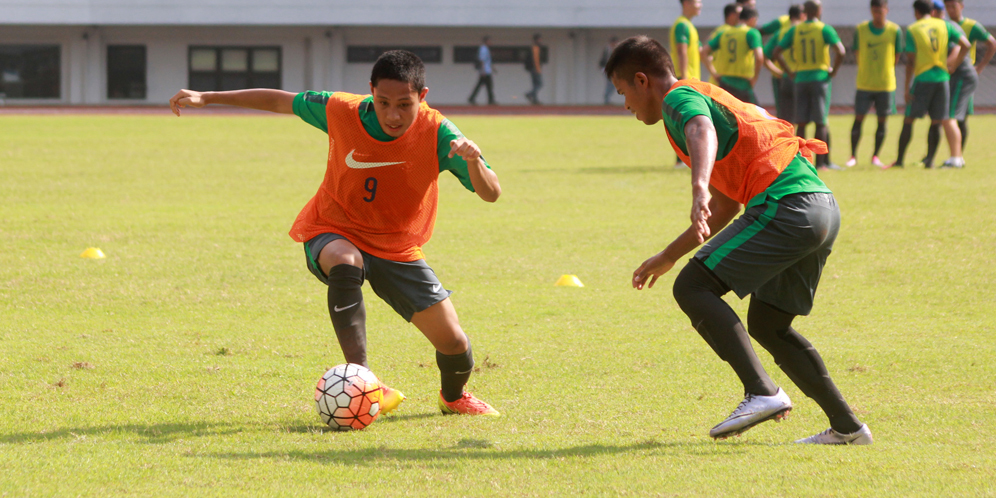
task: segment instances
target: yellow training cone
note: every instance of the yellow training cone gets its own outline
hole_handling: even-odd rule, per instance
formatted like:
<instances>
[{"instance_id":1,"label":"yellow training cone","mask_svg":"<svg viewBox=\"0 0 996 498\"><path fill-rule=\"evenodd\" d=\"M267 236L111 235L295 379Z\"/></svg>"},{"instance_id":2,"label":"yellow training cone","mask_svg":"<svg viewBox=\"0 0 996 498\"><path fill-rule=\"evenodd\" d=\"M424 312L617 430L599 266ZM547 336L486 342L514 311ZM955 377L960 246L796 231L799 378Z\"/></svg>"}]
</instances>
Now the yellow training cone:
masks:
<instances>
[{"instance_id":1,"label":"yellow training cone","mask_svg":"<svg viewBox=\"0 0 996 498\"><path fill-rule=\"evenodd\" d=\"M79 256L83 258L100 259L105 258L105 254L98 248L91 247L86 250Z\"/></svg>"},{"instance_id":2,"label":"yellow training cone","mask_svg":"<svg viewBox=\"0 0 996 498\"><path fill-rule=\"evenodd\" d=\"M582 287L584 287L584 285L579 279L576 275L562 275L555 284L557 286Z\"/></svg>"}]
</instances>

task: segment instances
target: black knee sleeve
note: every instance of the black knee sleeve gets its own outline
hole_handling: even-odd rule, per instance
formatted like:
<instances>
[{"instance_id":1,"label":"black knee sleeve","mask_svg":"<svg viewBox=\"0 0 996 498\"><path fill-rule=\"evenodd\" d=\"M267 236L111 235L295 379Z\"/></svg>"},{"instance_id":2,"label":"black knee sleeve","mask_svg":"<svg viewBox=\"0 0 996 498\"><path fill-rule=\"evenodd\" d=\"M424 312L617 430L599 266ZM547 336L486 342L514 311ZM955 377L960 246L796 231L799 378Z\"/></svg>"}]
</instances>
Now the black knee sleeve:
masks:
<instances>
[{"instance_id":1,"label":"black knee sleeve","mask_svg":"<svg viewBox=\"0 0 996 498\"><path fill-rule=\"evenodd\" d=\"M330 269L328 273L328 307L331 320L345 358L347 362L367 366L366 351L365 320L365 307L361 288L364 280L364 269L347 264L341 264Z\"/></svg>"}]
</instances>

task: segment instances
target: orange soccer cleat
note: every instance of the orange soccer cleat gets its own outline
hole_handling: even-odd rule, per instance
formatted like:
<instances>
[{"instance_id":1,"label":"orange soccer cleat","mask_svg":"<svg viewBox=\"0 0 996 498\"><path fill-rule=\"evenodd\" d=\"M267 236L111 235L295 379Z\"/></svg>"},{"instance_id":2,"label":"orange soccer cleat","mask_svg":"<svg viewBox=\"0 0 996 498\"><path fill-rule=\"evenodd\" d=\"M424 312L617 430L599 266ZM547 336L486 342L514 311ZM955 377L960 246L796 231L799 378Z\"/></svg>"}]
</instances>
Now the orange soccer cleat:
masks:
<instances>
[{"instance_id":1,"label":"orange soccer cleat","mask_svg":"<svg viewBox=\"0 0 996 498\"><path fill-rule=\"evenodd\" d=\"M398 390L394 389L382 384L382 392L383 400L381 406L381 412L385 414L389 413L397 408L406 398L404 394Z\"/></svg>"},{"instance_id":2,"label":"orange soccer cleat","mask_svg":"<svg viewBox=\"0 0 996 498\"><path fill-rule=\"evenodd\" d=\"M442 396L441 390L438 399L438 405L441 411L445 415L454 414L500 416L500 413L487 403L475 397L470 392L464 392L459 400L452 402L447 402Z\"/></svg>"}]
</instances>

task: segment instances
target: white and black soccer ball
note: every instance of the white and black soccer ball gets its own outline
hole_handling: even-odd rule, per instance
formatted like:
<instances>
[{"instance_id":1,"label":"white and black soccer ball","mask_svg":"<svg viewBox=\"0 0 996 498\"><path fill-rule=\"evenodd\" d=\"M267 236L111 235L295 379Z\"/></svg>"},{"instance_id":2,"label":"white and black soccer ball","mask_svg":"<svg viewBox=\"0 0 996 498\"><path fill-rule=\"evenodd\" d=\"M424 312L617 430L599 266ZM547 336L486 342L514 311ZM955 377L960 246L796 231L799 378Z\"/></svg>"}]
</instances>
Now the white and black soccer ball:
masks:
<instances>
[{"instance_id":1,"label":"white and black soccer ball","mask_svg":"<svg viewBox=\"0 0 996 498\"><path fill-rule=\"evenodd\" d=\"M331 428L339 431L360 430L373 423L380 414L383 398L382 385L375 375L367 368L361 365L348 363L336 366L326 372L318 381L315 392L316 408L322 421Z\"/></svg>"}]
</instances>

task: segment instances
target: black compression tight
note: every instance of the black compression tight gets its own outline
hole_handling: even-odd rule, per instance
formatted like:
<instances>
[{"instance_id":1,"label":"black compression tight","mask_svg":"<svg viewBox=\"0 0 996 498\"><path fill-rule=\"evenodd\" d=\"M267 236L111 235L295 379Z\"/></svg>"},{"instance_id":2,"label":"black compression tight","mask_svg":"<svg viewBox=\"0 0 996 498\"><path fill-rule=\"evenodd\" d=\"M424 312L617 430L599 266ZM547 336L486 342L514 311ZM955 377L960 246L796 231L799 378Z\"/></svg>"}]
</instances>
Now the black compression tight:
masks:
<instances>
[{"instance_id":1,"label":"black compression tight","mask_svg":"<svg viewBox=\"0 0 996 498\"><path fill-rule=\"evenodd\" d=\"M790 326L796 315L785 313L767 304L752 296L748 313L748 329L751 336L771 354L778 365L805 395L815 400L829 418L831 427L844 434L850 434L860 429L861 425L831 379L822 359L812 344Z\"/></svg>"}]
</instances>

